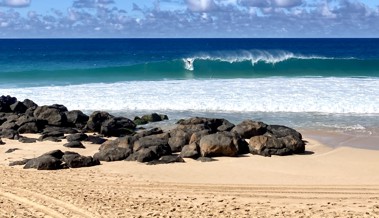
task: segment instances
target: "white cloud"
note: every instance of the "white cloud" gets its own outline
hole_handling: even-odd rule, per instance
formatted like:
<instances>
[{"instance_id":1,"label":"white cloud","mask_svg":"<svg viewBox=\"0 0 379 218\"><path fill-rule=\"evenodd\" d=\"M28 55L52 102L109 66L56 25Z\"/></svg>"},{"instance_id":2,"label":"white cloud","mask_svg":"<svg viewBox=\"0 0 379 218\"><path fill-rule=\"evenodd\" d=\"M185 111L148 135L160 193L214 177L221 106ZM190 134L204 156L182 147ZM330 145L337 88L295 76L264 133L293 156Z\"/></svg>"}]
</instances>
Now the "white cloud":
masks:
<instances>
[{"instance_id":1,"label":"white cloud","mask_svg":"<svg viewBox=\"0 0 379 218\"><path fill-rule=\"evenodd\" d=\"M241 6L252 7L256 7L260 8L269 7L271 5L271 1L269 0L239 0L239 4L243 5Z\"/></svg>"},{"instance_id":2,"label":"white cloud","mask_svg":"<svg viewBox=\"0 0 379 218\"><path fill-rule=\"evenodd\" d=\"M0 11L0 37L7 37L154 37L377 37L379 33L379 10L357 1L349 0L336 0L330 1L326 0L318 3L308 0L181 0L181 7L173 8L161 6L159 10L153 3L140 7L132 2L129 10L119 8L110 0L75 0L73 6L67 9L55 9L46 14L31 10L26 13L20 13L16 7ZM178 0L164 0L165 3L172 2L179 5ZM4 4L5 0L0 0Z\"/></svg>"},{"instance_id":3,"label":"white cloud","mask_svg":"<svg viewBox=\"0 0 379 218\"><path fill-rule=\"evenodd\" d=\"M0 6L11 7L26 7L30 5L31 4L31 0L2 0L2 1L0 0Z\"/></svg>"},{"instance_id":4,"label":"white cloud","mask_svg":"<svg viewBox=\"0 0 379 218\"><path fill-rule=\"evenodd\" d=\"M329 18L335 18L337 17L336 14L333 13L330 9L327 3L326 3L322 6L321 7L321 13L324 17Z\"/></svg>"},{"instance_id":5,"label":"white cloud","mask_svg":"<svg viewBox=\"0 0 379 218\"><path fill-rule=\"evenodd\" d=\"M278 7L289 8L301 5L303 3L302 0L273 0L274 5Z\"/></svg>"},{"instance_id":6,"label":"white cloud","mask_svg":"<svg viewBox=\"0 0 379 218\"><path fill-rule=\"evenodd\" d=\"M214 1L212 0L186 0L186 3L189 10L199 12L204 12L209 11L215 9L216 5Z\"/></svg>"}]
</instances>

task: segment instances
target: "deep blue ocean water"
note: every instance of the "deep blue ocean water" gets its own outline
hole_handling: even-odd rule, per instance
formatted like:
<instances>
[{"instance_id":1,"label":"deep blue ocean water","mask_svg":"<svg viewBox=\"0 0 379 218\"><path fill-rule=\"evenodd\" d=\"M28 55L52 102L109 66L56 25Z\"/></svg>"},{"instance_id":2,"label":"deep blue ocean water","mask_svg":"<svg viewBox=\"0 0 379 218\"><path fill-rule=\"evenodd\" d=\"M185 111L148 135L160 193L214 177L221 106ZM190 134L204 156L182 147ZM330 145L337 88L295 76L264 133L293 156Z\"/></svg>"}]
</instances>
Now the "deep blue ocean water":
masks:
<instances>
[{"instance_id":1,"label":"deep blue ocean water","mask_svg":"<svg viewBox=\"0 0 379 218\"><path fill-rule=\"evenodd\" d=\"M168 113L174 120L188 116L197 115L226 117L236 122L248 118L278 123L304 128L326 128L347 131L360 131L370 133L379 127L379 39L0 39L0 94L16 96L20 99L29 98L40 104L62 103L70 109L78 109L90 112L96 110L106 110L131 116L148 111Z\"/></svg>"}]
</instances>

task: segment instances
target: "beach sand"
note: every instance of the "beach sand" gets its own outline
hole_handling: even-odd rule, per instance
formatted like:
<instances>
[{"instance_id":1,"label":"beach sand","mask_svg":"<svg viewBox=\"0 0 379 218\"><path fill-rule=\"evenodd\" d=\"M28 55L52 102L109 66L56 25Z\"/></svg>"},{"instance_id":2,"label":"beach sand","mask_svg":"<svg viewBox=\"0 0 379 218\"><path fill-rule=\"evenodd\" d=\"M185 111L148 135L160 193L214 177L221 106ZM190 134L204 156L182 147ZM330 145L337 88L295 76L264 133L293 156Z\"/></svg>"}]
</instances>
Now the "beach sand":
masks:
<instances>
[{"instance_id":1,"label":"beach sand","mask_svg":"<svg viewBox=\"0 0 379 218\"><path fill-rule=\"evenodd\" d=\"M64 142L41 142L30 144L22 144L16 141L3 139L6 144L0 146L0 217L276 217L379 217L379 150L371 149L378 141L377 135L363 138L332 133L310 131L303 134L307 141L306 154L281 157L277 156L267 157L249 155L233 158L228 157L216 158L218 161L204 163L185 158L186 163L162 165L146 165L141 163L124 161L105 163L96 167L50 171L24 170L21 166L9 167L9 162L26 158L33 158L53 149L70 150L89 156L95 154L99 146L85 143L86 149L69 149L62 146ZM10 153L4 153L11 148L20 149ZM26 135L30 137L39 137L36 135Z\"/></svg>"}]
</instances>

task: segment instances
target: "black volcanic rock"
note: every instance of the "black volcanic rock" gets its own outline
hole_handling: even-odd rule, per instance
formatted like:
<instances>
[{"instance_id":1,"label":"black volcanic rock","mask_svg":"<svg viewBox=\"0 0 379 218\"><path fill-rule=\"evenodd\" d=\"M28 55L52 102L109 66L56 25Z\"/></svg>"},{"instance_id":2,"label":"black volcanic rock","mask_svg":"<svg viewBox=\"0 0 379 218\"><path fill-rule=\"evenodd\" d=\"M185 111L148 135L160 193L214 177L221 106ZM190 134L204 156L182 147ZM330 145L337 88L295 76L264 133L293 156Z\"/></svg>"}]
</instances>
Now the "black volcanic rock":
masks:
<instances>
[{"instance_id":1,"label":"black volcanic rock","mask_svg":"<svg viewBox=\"0 0 379 218\"><path fill-rule=\"evenodd\" d=\"M127 158L131 155L132 151L132 150L128 148L114 147L108 147L110 148L103 149L96 153L95 153L93 158L96 160L111 162L112 161L118 161L123 160Z\"/></svg>"},{"instance_id":2,"label":"black volcanic rock","mask_svg":"<svg viewBox=\"0 0 379 218\"><path fill-rule=\"evenodd\" d=\"M11 111L15 113L20 114L25 113L25 112L28 108L21 102L20 101L16 101L15 103L9 106Z\"/></svg>"},{"instance_id":3,"label":"black volcanic rock","mask_svg":"<svg viewBox=\"0 0 379 218\"><path fill-rule=\"evenodd\" d=\"M29 99L25 99L22 103L28 108L26 109L33 108L37 108L38 106L36 103Z\"/></svg>"},{"instance_id":4,"label":"black volcanic rock","mask_svg":"<svg viewBox=\"0 0 379 218\"><path fill-rule=\"evenodd\" d=\"M53 170L62 169L64 166L61 160L51 155L46 154L35 158L34 158L26 162L24 169L28 169L33 168L39 170Z\"/></svg>"},{"instance_id":5,"label":"black volcanic rock","mask_svg":"<svg viewBox=\"0 0 379 218\"><path fill-rule=\"evenodd\" d=\"M6 138L9 139L17 139L19 138L19 134L16 130L12 129L2 129L4 130L0 131L0 137Z\"/></svg>"},{"instance_id":6,"label":"black volcanic rock","mask_svg":"<svg viewBox=\"0 0 379 218\"><path fill-rule=\"evenodd\" d=\"M181 157L177 155L167 155L160 157L158 160L154 160L147 163L149 165L165 164L176 163L185 163L184 159Z\"/></svg>"},{"instance_id":7,"label":"black volcanic rock","mask_svg":"<svg viewBox=\"0 0 379 218\"><path fill-rule=\"evenodd\" d=\"M37 140L38 139L25 137L20 137L18 140L19 142L24 143L35 143Z\"/></svg>"},{"instance_id":8,"label":"black volcanic rock","mask_svg":"<svg viewBox=\"0 0 379 218\"><path fill-rule=\"evenodd\" d=\"M68 142L75 141L84 141L88 139L88 135L83 133L75 133L77 134L73 134L66 136L66 138Z\"/></svg>"},{"instance_id":9,"label":"black volcanic rock","mask_svg":"<svg viewBox=\"0 0 379 218\"><path fill-rule=\"evenodd\" d=\"M89 117L89 118L85 127L85 130L91 132L100 132L101 127L103 123L104 122L114 117L110 114L106 112L102 111L94 111Z\"/></svg>"},{"instance_id":10,"label":"black volcanic rock","mask_svg":"<svg viewBox=\"0 0 379 218\"><path fill-rule=\"evenodd\" d=\"M87 123L89 119L89 116L88 116L81 111L79 110L75 110L71 111L65 112L67 120L68 125L71 126L76 127L80 129L83 129Z\"/></svg>"},{"instance_id":11,"label":"black volcanic rock","mask_svg":"<svg viewBox=\"0 0 379 218\"><path fill-rule=\"evenodd\" d=\"M62 105L58 105L54 104L56 105L46 106L40 106L35 109L33 114L35 118L42 120L46 120L49 125L56 126L65 126L67 121L67 118L65 113L68 109Z\"/></svg>"},{"instance_id":12,"label":"black volcanic rock","mask_svg":"<svg viewBox=\"0 0 379 218\"><path fill-rule=\"evenodd\" d=\"M0 97L0 112L11 112L10 105L11 105L17 102L17 99L14 97L8 96L10 95L4 96L5 95L1 96Z\"/></svg>"},{"instance_id":13,"label":"black volcanic rock","mask_svg":"<svg viewBox=\"0 0 379 218\"><path fill-rule=\"evenodd\" d=\"M105 136L112 136L119 137L127 135L133 133L136 126L134 122L127 118L121 117L113 117L103 122L100 129L100 134L102 134Z\"/></svg>"},{"instance_id":14,"label":"black volcanic rock","mask_svg":"<svg viewBox=\"0 0 379 218\"><path fill-rule=\"evenodd\" d=\"M260 122L249 120L244 120L244 121L234 127L231 131L240 135L242 138L247 139L252 138L250 137L262 135L267 132L267 124Z\"/></svg>"},{"instance_id":15,"label":"black volcanic rock","mask_svg":"<svg viewBox=\"0 0 379 218\"><path fill-rule=\"evenodd\" d=\"M202 137L199 144L201 156L206 157L227 156L233 157L237 155L238 153L238 149L234 143L232 134L229 134L225 132L221 132L213 134Z\"/></svg>"},{"instance_id":16,"label":"black volcanic rock","mask_svg":"<svg viewBox=\"0 0 379 218\"><path fill-rule=\"evenodd\" d=\"M79 141L71 141L67 143L66 142L63 146L65 147L72 148L85 148L85 146Z\"/></svg>"},{"instance_id":17,"label":"black volcanic rock","mask_svg":"<svg viewBox=\"0 0 379 218\"><path fill-rule=\"evenodd\" d=\"M65 152L61 159L66 165L67 167L72 168L91 167L91 166L100 165L100 164L99 160L95 159L90 156L81 156L80 154L73 152Z\"/></svg>"}]
</instances>

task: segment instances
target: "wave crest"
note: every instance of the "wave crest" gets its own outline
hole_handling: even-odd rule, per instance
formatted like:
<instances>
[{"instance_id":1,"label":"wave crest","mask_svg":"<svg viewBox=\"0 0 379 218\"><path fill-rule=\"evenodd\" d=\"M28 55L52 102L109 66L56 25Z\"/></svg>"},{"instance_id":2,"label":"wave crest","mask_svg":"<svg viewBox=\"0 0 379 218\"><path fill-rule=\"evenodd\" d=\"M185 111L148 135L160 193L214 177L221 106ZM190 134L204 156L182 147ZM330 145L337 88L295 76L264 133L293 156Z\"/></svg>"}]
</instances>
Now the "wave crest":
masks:
<instances>
[{"instance_id":1,"label":"wave crest","mask_svg":"<svg viewBox=\"0 0 379 218\"><path fill-rule=\"evenodd\" d=\"M209 53L203 53L186 58L183 59L185 65L185 69L193 71L194 69L193 63L197 60L217 61L221 62L236 63L248 61L251 62L252 66L256 65L257 63L262 62L268 64L274 64L292 59L300 59L304 60L309 59L321 59L319 60L334 59L328 57L309 55L311 56L300 55L302 54L296 54L292 52L280 50L248 50L250 51L242 50L237 51L224 51Z\"/></svg>"}]
</instances>

